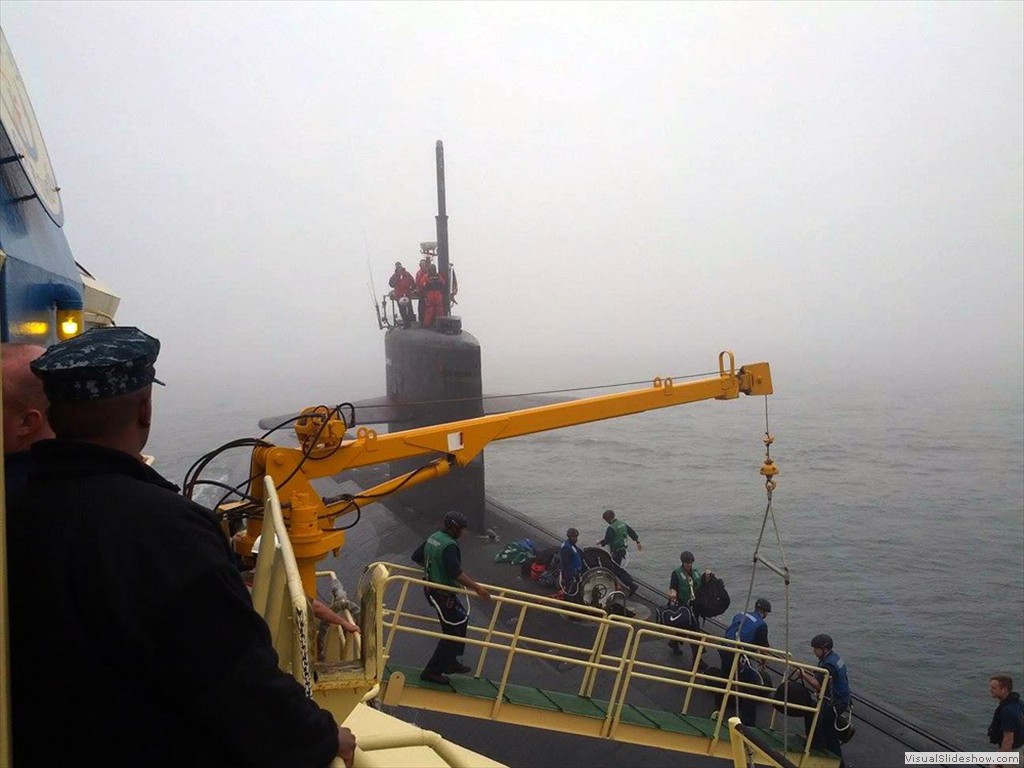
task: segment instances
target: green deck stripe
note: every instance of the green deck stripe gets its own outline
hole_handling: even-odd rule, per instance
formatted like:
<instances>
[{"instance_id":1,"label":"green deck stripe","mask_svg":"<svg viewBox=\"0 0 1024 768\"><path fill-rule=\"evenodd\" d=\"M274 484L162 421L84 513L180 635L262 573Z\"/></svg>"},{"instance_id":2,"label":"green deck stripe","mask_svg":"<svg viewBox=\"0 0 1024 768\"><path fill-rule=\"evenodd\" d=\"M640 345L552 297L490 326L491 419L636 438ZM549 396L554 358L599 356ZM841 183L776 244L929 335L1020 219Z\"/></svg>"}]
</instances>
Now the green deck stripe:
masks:
<instances>
[{"instance_id":1,"label":"green deck stripe","mask_svg":"<svg viewBox=\"0 0 1024 768\"><path fill-rule=\"evenodd\" d=\"M783 733L781 729L773 730L765 728L756 728L772 747L783 752ZM802 753L806 745L806 739L802 733L795 733L795 729L791 727L789 737L789 752ZM838 756L833 754L827 750L812 748L810 754L818 757L838 759Z\"/></svg>"},{"instance_id":2,"label":"green deck stripe","mask_svg":"<svg viewBox=\"0 0 1024 768\"><path fill-rule=\"evenodd\" d=\"M605 717L605 712L588 699L577 695L556 692L544 691L544 695L550 699L564 712L571 714L601 719Z\"/></svg>"},{"instance_id":3,"label":"green deck stripe","mask_svg":"<svg viewBox=\"0 0 1024 768\"><path fill-rule=\"evenodd\" d=\"M531 687L508 684L505 689L504 700L510 703L544 710L602 719L606 717L609 705L607 701L558 692L551 692ZM626 704L623 708L620 720L626 724L644 727L652 727L685 735L711 737L717 724L714 720L651 709ZM458 694L493 700L497 697L497 687L491 680L461 675L450 675L450 685L444 686L420 680L420 668L388 663L385 668L385 681L395 672L403 672L408 686L441 691L452 691ZM763 728L756 728L769 744L779 751L783 750L782 731ZM806 745L803 735L792 733L789 740L791 753L801 753ZM811 754L820 757L835 758L830 752L813 748ZM723 726L720 732L720 739L727 742L729 738L728 728Z\"/></svg>"},{"instance_id":4,"label":"green deck stripe","mask_svg":"<svg viewBox=\"0 0 1024 768\"><path fill-rule=\"evenodd\" d=\"M484 678L478 678L465 675L450 675L451 686L459 694L492 700L497 699L497 686L489 680Z\"/></svg>"},{"instance_id":5,"label":"green deck stripe","mask_svg":"<svg viewBox=\"0 0 1024 768\"><path fill-rule=\"evenodd\" d=\"M702 736L706 736L706 734L689 722L687 718L675 713L637 707L639 713L656 724L659 729L663 730L687 735Z\"/></svg>"},{"instance_id":6,"label":"green deck stripe","mask_svg":"<svg viewBox=\"0 0 1024 768\"><path fill-rule=\"evenodd\" d=\"M690 715L679 715L685 720L705 736L711 739L718 722L709 718L698 717ZM723 725L720 734L720 740L729 741L729 735L727 723Z\"/></svg>"},{"instance_id":7,"label":"green deck stripe","mask_svg":"<svg viewBox=\"0 0 1024 768\"><path fill-rule=\"evenodd\" d=\"M440 686L422 681L419 676L422 671L422 668L400 665L388 664L385 668L384 679L388 680L393 673L398 672L402 673L406 679L406 684L415 687L422 687L439 688Z\"/></svg>"},{"instance_id":8,"label":"green deck stripe","mask_svg":"<svg viewBox=\"0 0 1024 768\"><path fill-rule=\"evenodd\" d=\"M657 728L657 724L642 715L636 707L627 703L623 708L620 718L620 722L631 725L653 728ZM603 700L591 699L591 702L602 711L602 717L607 715L609 703Z\"/></svg>"},{"instance_id":9,"label":"green deck stripe","mask_svg":"<svg viewBox=\"0 0 1024 768\"><path fill-rule=\"evenodd\" d=\"M545 695L543 691L531 687L508 684L505 688L505 698L509 703L532 707L557 712L561 709Z\"/></svg>"}]
</instances>

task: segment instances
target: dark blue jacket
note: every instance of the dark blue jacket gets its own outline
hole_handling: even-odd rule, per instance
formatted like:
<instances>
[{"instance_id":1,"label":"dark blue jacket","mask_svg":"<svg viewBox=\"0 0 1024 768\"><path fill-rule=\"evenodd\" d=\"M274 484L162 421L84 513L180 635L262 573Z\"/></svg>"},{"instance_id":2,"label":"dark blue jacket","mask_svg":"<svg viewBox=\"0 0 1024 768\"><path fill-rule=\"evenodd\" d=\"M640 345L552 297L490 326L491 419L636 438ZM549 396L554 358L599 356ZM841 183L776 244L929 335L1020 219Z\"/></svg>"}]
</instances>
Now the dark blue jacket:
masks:
<instances>
[{"instance_id":1,"label":"dark blue jacket","mask_svg":"<svg viewBox=\"0 0 1024 768\"><path fill-rule=\"evenodd\" d=\"M32 445L34 468L26 489L9 509L8 530L14 764L51 764L61 760L69 743L85 765L216 768L243 766L324 768L337 752L337 727L332 715L307 698L301 684L279 668L268 627L257 613L228 548L228 541L211 513L176 493L176 488L134 455L72 440L45 440Z\"/></svg>"},{"instance_id":2,"label":"dark blue jacket","mask_svg":"<svg viewBox=\"0 0 1024 768\"><path fill-rule=\"evenodd\" d=\"M5 455L4 460L5 486L9 505L14 500L15 496L23 491L27 483L33 464L30 451L23 451Z\"/></svg>"},{"instance_id":3,"label":"dark blue jacket","mask_svg":"<svg viewBox=\"0 0 1024 768\"><path fill-rule=\"evenodd\" d=\"M829 686L831 690L830 695L833 700L833 705L842 708L848 706L850 702L850 688L847 670L845 663L833 649L825 656L819 660L818 666L828 670L830 681Z\"/></svg>"},{"instance_id":4,"label":"dark blue jacket","mask_svg":"<svg viewBox=\"0 0 1024 768\"><path fill-rule=\"evenodd\" d=\"M582 554L578 546L567 538L561 545L559 558L560 570L564 577L572 578L582 570Z\"/></svg>"},{"instance_id":5,"label":"dark blue jacket","mask_svg":"<svg viewBox=\"0 0 1024 768\"><path fill-rule=\"evenodd\" d=\"M764 618L755 610L748 613L738 613L734 616L731 624L725 634L726 638L752 644L757 644L767 647L767 624Z\"/></svg>"}]
</instances>

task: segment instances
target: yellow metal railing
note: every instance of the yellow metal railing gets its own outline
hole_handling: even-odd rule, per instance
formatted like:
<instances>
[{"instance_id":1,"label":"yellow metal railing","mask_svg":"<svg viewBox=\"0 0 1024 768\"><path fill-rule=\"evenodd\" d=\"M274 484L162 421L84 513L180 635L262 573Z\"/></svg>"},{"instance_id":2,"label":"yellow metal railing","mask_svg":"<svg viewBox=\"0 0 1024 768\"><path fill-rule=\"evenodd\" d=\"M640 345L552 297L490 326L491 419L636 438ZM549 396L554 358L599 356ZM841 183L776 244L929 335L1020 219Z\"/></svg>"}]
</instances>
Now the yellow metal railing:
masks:
<instances>
[{"instance_id":1,"label":"yellow metal railing","mask_svg":"<svg viewBox=\"0 0 1024 768\"><path fill-rule=\"evenodd\" d=\"M282 668L304 686L308 695L330 710L341 723L352 710L379 682L381 665L380 652L380 629L376 619L381 602L379 592L382 582L384 569L372 570L364 591L361 634L345 634L338 626L329 626L322 649L317 644L310 601L305 591L273 481L267 476L265 483L263 530L265 545L260 547L254 571L252 598L254 606L267 623Z\"/></svg>"},{"instance_id":2,"label":"yellow metal railing","mask_svg":"<svg viewBox=\"0 0 1024 768\"><path fill-rule=\"evenodd\" d=\"M600 609L487 584L492 596L490 614L484 626L468 625L465 643L481 649L474 673L480 679L489 660L492 670L500 665L500 673L494 676L495 696L477 702L485 707L472 716L518 722L524 710L513 706L511 715L499 717L514 679L517 660L534 659L577 668L582 674L575 695L607 704L603 720L587 719L594 724L587 735L613 739L637 740L635 725L619 732L630 691L639 682L673 686L683 691L680 714L688 715L696 691L722 695L716 726L710 736L692 737L689 747L670 743L666 747L719 755L738 754L737 739L730 734L731 747L719 747L727 726L724 716L731 698L774 704L773 689L737 679L739 655L792 670L822 670L796 662L783 652L622 616L610 616ZM379 691L385 662L392 654L396 638L404 634L436 639L448 638L438 630L435 613L424 614L408 607L409 588L431 588L472 596L465 589L436 585L423 580L419 568L379 563L367 567L357 592L361 605L362 638L340 634L327 644L326 663L318 662L310 625L310 610L286 535L279 535L277 547L262 547L257 560L253 602L268 621L283 666L342 722L359 701ZM642 658L642 648L671 639L693 645L697 652L692 668L678 668ZM572 619L584 630L585 643L550 636L550 622L545 623L545 637L528 630L530 617L542 614ZM712 650L733 652L733 663L726 678L702 672L700 661ZM268 483L264 522L266 535L285 530L276 495ZM808 757L821 706L820 701L812 707L788 704L792 711L811 714L811 728L798 764ZM554 712L540 712L524 724L550 728ZM384 703L398 703L389 697L394 686L400 699L403 681L384 688ZM755 751L762 763L780 756L759 747ZM599 680L604 696L594 700ZM560 716L574 716L566 709Z\"/></svg>"},{"instance_id":3,"label":"yellow metal railing","mask_svg":"<svg viewBox=\"0 0 1024 768\"><path fill-rule=\"evenodd\" d=\"M749 728L743 725L738 717L731 717L728 723L734 768L748 768L756 754L761 761L768 763L776 768L794 768L794 764L784 755L765 745L756 733Z\"/></svg>"},{"instance_id":4,"label":"yellow metal railing","mask_svg":"<svg viewBox=\"0 0 1024 768\"><path fill-rule=\"evenodd\" d=\"M609 616L602 610L498 586L486 585L491 594L492 611L485 627L468 624L465 644L481 649L474 673L479 678L489 657L496 655L504 660L499 677L491 680L497 688L489 718L496 719L505 699L503 694L512 682L515 661L525 657L578 667L584 674L576 695L592 698L600 675L609 689L608 708L599 736L615 739L631 687L638 681L674 686L683 690L681 714L688 714L695 691L723 695L714 731L708 739L707 752L712 753L723 736L726 709L734 698L779 705L773 697L774 688L737 679L740 655L752 662L783 666L787 678L790 670L823 670L794 661L790 655L782 651L620 616ZM370 568L384 568L388 574L379 593L381 601L379 621L383 636L383 658L389 660L397 636L404 634L440 639L449 637L438 630L436 614L422 614L407 607L409 589L426 587L468 596L478 606L483 604L465 589L434 584L424 581L421 570L401 565L380 563ZM576 644L530 634L525 628L530 614L547 614L571 618L594 633L590 644ZM693 668L681 669L640 658L642 647L654 641L676 640L694 645L697 650ZM724 678L701 671L700 662L709 650L733 652L733 664ZM808 756L821 707L820 701L809 707L788 703L791 712L803 712L813 716L802 756ZM502 616L515 627L510 630L500 629ZM783 740L788 743L788 726L783 726Z\"/></svg>"},{"instance_id":5,"label":"yellow metal railing","mask_svg":"<svg viewBox=\"0 0 1024 768\"><path fill-rule=\"evenodd\" d=\"M746 657L750 663L780 664L784 667L783 680L788 679L791 672L812 670L825 675L822 687L827 686L827 672L816 667L796 662L784 650L768 648L688 630L680 630L637 619L613 616L612 622L627 622L636 628L636 639L628 658L626 688L635 679L682 687L686 692L680 714L688 714L694 692L699 691L722 695L722 700L714 718L717 722L712 738L711 749L720 740L730 699L735 698L774 705L782 703L773 697L776 688L740 680L737 676L741 657ZM692 668L688 670L640 660L637 656L645 640L674 640L687 643L697 648ZM707 650L724 651L732 653L732 665L726 678L699 671L701 662ZM785 706L793 711L813 714L804 753L808 755L821 706L820 700L813 708L786 702ZM769 728L774 725L777 713L773 708ZM626 691L624 689L618 708L624 706ZM665 674L681 676L679 680L672 679ZM784 736L788 736L788 728L784 725Z\"/></svg>"},{"instance_id":6,"label":"yellow metal railing","mask_svg":"<svg viewBox=\"0 0 1024 768\"><path fill-rule=\"evenodd\" d=\"M264 532L267 545L261 547L256 561L252 594L253 605L263 617L270 629L273 643L278 653L282 669L291 673L306 689L309 696L312 688L312 661L307 601L274 485L270 478L264 478L266 493L264 505Z\"/></svg>"},{"instance_id":7,"label":"yellow metal railing","mask_svg":"<svg viewBox=\"0 0 1024 768\"><path fill-rule=\"evenodd\" d=\"M362 640L361 633L346 633L341 626L326 623L325 628L323 648L318 648L324 660L347 662L353 662L361 659L362 653ZM332 582L338 580L336 573L330 570L315 572L318 578L329 578ZM355 623L355 618L349 609L346 607L336 611L340 616L348 621ZM318 640L320 635L318 627Z\"/></svg>"}]
</instances>

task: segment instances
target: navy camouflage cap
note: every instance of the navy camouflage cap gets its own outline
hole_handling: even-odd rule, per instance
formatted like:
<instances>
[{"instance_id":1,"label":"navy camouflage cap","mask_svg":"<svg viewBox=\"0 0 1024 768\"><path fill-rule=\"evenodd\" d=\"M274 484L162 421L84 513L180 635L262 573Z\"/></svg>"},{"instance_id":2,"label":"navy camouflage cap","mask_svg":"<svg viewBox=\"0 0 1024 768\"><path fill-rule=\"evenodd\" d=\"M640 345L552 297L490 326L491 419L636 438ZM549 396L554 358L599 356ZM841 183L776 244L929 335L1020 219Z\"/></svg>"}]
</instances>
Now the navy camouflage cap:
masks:
<instances>
[{"instance_id":1,"label":"navy camouflage cap","mask_svg":"<svg viewBox=\"0 0 1024 768\"><path fill-rule=\"evenodd\" d=\"M49 347L45 353L29 363L33 373L42 380L45 393L50 401L77 402L115 397L137 391L152 383L164 384L155 378L154 364L160 349L160 341L133 327L92 328L78 336Z\"/></svg>"}]
</instances>

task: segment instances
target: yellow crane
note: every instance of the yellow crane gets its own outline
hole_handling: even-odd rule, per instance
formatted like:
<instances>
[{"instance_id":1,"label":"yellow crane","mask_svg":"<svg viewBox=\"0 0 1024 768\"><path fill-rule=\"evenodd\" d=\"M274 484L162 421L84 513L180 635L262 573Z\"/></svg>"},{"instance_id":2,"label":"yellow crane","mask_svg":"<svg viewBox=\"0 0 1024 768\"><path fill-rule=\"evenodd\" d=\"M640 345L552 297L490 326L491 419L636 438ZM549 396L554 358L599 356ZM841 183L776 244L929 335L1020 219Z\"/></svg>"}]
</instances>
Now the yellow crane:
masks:
<instances>
[{"instance_id":1,"label":"yellow crane","mask_svg":"<svg viewBox=\"0 0 1024 768\"><path fill-rule=\"evenodd\" d=\"M589 606L567 606L564 602L491 585L493 608L487 628L472 627L467 643L481 650L474 676L452 682L450 690L432 687L392 658L396 636L442 637L428 628L433 618L419 615L405 603L409 590L425 583L416 568L381 562L367 566L360 589L362 637L348 638L338 631L325 661L313 658L307 601L316 595L317 564L331 551L338 552L345 545L345 532L336 527L338 519L393 493L467 466L491 442L699 401L773 394L769 365L763 361L736 368L732 352L720 352L718 374L682 383L658 377L641 389L385 434L363 427L350 436L351 425L324 408L306 409L295 425L300 447L259 446L251 454L248 526L233 539L239 554L249 555L253 541L264 533L278 537L281 547L260 547L253 602L267 620L282 662L338 720L358 724L369 714L359 701L377 697L386 704L426 708L435 711L570 732L740 761L749 753L758 762L777 765L832 766L839 761L810 748L806 739L789 740L784 732L768 729L739 729L724 716L729 696L770 702L771 691L749 689L732 674L720 683L727 690L716 721L690 712L696 696L713 692L717 683L698 670L681 670L644 658L644 649L674 638L688 641L706 653L735 649L768 662L801 667L784 650L766 649L617 616ZM419 456L430 458L423 467L353 495L324 499L311 482L352 469ZM584 679L577 692L542 691L515 684L512 669L532 657L579 665ZM527 616L539 613L571 615L594 631L594 643L576 648L560 639L529 635ZM641 683L673 685L681 692L682 712L663 712L635 706L626 701L631 687ZM443 740L434 745L451 765L463 764L450 743ZM767 456L760 470L772 487L777 468ZM501 675L487 680L485 662L500 658ZM383 736L367 741L376 749L397 746ZM403 737L418 742L427 737L416 733ZM817 722L817 706L805 710ZM238 504L224 510L239 513Z\"/></svg>"},{"instance_id":2,"label":"yellow crane","mask_svg":"<svg viewBox=\"0 0 1024 768\"><path fill-rule=\"evenodd\" d=\"M255 448L252 455L249 496L257 502L264 500L263 476L271 477L278 494L306 595L315 595L316 565L329 552L344 547L345 533L334 526L336 519L396 491L448 474L454 466L466 466L491 442L710 399L729 400L745 395L769 395L773 392L769 364L763 361L736 368L734 355L730 350L719 353L719 375L681 383L658 377L646 388L385 434L360 426L354 439L345 438L350 426L320 409L307 409L295 427L301 448L272 446ZM347 470L419 456L437 456L431 464L350 497L325 501L310 484L313 479L333 476ZM236 543L241 555L248 555L262 528L259 520L252 520Z\"/></svg>"}]
</instances>

